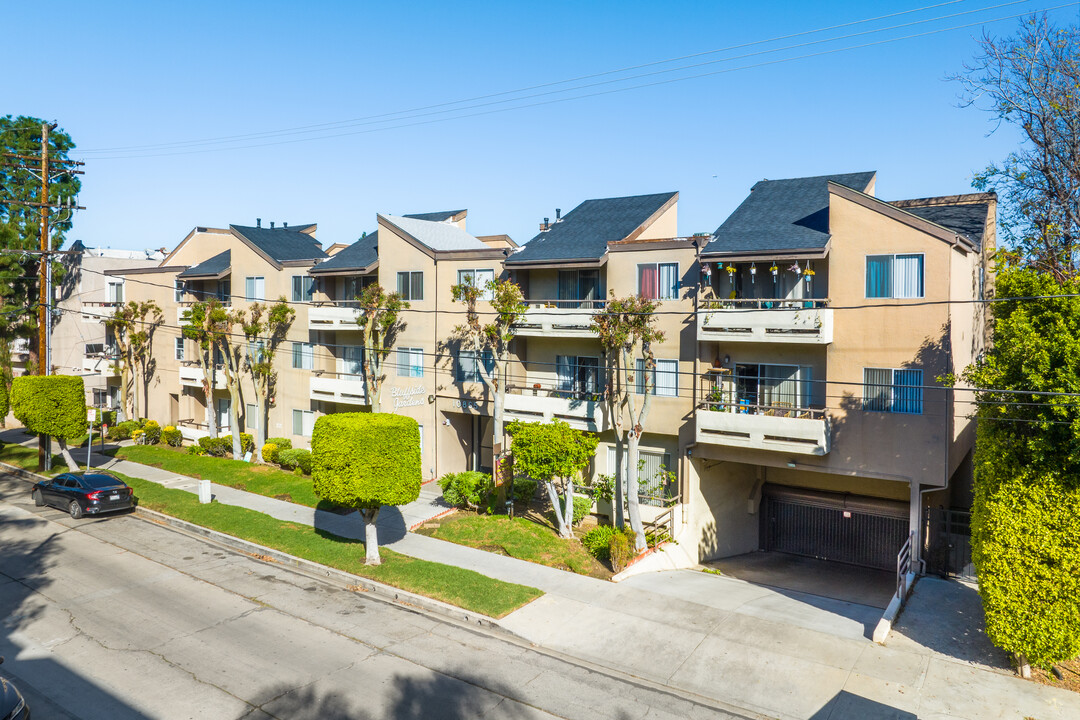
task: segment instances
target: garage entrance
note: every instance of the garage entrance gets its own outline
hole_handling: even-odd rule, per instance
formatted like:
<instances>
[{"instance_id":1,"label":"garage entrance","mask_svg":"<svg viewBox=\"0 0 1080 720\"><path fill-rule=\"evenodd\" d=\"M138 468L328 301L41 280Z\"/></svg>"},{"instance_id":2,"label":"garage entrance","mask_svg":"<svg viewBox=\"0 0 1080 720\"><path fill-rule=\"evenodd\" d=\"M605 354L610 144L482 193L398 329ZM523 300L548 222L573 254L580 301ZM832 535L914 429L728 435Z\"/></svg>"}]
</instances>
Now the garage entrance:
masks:
<instances>
[{"instance_id":1,"label":"garage entrance","mask_svg":"<svg viewBox=\"0 0 1080 720\"><path fill-rule=\"evenodd\" d=\"M760 541L761 549L885 570L895 570L897 554L908 536L908 507L906 503L858 495L820 491L767 484L763 487Z\"/></svg>"}]
</instances>

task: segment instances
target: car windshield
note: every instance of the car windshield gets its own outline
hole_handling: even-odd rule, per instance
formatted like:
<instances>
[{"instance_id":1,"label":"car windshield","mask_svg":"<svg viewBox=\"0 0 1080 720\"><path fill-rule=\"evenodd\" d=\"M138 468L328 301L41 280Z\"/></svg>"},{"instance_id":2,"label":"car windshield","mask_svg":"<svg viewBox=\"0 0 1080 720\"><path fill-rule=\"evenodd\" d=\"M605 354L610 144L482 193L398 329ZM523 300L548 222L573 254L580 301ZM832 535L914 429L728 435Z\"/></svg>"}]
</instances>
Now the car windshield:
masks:
<instances>
[{"instance_id":1,"label":"car windshield","mask_svg":"<svg viewBox=\"0 0 1080 720\"><path fill-rule=\"evenodd\" d=\"M103 474L89 474L81 476L82 483L85 487L94 488L105 488L123 485L123 483L116 478Z\"/></svg>"}]
</instances>

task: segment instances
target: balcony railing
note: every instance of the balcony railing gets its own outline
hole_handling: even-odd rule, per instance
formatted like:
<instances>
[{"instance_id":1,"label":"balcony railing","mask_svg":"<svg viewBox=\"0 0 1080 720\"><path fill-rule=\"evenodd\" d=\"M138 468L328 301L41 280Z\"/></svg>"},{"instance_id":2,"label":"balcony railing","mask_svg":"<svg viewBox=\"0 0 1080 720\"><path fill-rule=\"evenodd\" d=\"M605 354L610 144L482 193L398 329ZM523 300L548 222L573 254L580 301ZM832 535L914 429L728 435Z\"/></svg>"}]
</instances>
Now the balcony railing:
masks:
<instances>
[{"instance_id":1,"label":"balcony railing","mask_svg":"<svg viewBox=\"0 0 1080 720\"><path fill-rule=\"evenodd\" d=\"M183 386L202 389L203 385L204 373L201 367L191 361L184 361L178 370L179 384ZM220 390L228 388L227 387L223 366L218 366L213 375L213 389Z\"/></svg>"},{"instance_id":2,"label":"balcony railing","mask_svg":"<svg viewBox=\"0 0 1080 720\"><path fill-rule=\"evenodd\" d=\"M754 404L745 401L734 403L707 399L700 403L696 412L696 442L707 444L766 450L773 450L799 454L824 455L829 452L831 444L831 425L825 410L820 408L799 407L792 403L777 403L769 405Z\"/></svg>"},{"instance_id":3,"label":"balcony railing","mask_svg":"<svg viewBox=\"0 0 1080 720\"><path fill-rule=\"evenodd\" d=\"M547 421L553 419L563 420L573 427L594 432L600 432L610 428L607 416L607 409L602 394L550 388L537 383L530 385L508 385L504 411L507 418L525 421Z\"/></svg>"},{"instance_id":4,"label":"balcony railing","mask_svg":"<svg viewBox=\"0 0 1080 720\"><path fill-rule=\"evenodd\" d=\"M357 301L320 301L309 307L308 312L308 330L359 330L357 320L361 313Z\"/></svg>"},{"instance_id":5,"label":"balcony railing","mask_svg":"<svg viewBox=\"0 0 1080 720\"><path fill-rule=\"evenodd\" d=\"M119 302L111 302L83 301L81 311L82 321L88 323L96 323L101 322L113 316L116 308L123 304Z\"/></svg>"},{"instance_id":6,"label":"balcony railing","mask_svg":"<svg viewBox=\"0 0 1080 720\"><path fill-rule=\"evenodd\" d=\"M698 340L814 344L827 344L832 342L833 311L828 307L828 299L713 299L701 300L697 314Z\"/></svg>"},{"instance_id":7,"label":"balcony railing","mask_svg":"<svg viewBox=\"0 0 1080 720\"><path fill-rule=\"evenodd\" d=\"M605 306L606 301L591 299L569 300L564 299L552 300L541 300L531 299L525 301L529 306L522 321L514 326L516 335L527 336L592 337L593 333L590 329L593 315Z\"/></svg>"},{"instance_id":8,"label":"balcony railing","mask_svg":"<svg viewBox=\"0 0 1080 720\"><path fill-rule=\"evenodd\" d=\"M182 437L190 441L196 441L200 438L209 436L209 428L208 424L195 421L194 419L183 419L178 421L176 427L180 430Z\"/></svg>"},{"instance_id":9,"label":"balcony railing","mask_svg":"<svg viewBox=\"0 0 1080 720\"><path fill-rule=\"evenodd\" d=\"M368 406L369 402L366 396L363 379L361 375L346 373L322 372L310 378L309 396L311 400Z\"/></svg>"}]
</instances>

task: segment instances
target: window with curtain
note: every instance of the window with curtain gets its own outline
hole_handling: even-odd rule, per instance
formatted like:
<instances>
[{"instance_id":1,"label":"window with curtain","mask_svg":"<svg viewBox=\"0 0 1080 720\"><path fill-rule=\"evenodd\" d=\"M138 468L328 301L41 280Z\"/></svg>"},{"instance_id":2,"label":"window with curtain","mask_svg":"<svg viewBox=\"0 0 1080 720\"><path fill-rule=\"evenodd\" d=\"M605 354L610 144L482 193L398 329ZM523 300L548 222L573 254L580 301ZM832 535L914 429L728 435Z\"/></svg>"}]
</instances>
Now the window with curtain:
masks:
<instances>
[{"instance_id":1,"label":"window with curtain","mask_svg":"<svg viewBox=\"0 0 1080 720\"><path fill-rule=\"evenodd\" d=\"M922 414L922 393L923 375L922 370L910 369L864 368L864 410L882 412L888 412L908 414Z\"/></svg>"},{"instance_id":2,"label":"window with curtain","mask_svg":"<svg viewBox=\"0 0 1080 720\"><path fill-rule=\"evenodd\" d=\"M184 291L184 282L178 279L174 281L174 301L179 303L183 301Z\"/></svg>"},{"instance_id":3,"label":"window with curtain","mask_svg":"<svg viewBox=\"0 0 1080 720\"><path fill-rule=\"evenodd\" d=\"M423 377L423 352L422 348L398 348L397 353L397 372L400 377L409 377L418 378Z\"/></svg>"},{"instance_id":4,"label":"window with curtain","mask_svg":"<svg viewBox=\"0 0 1080 720\"><path fill-rule=\"evenodd\" d=\"M174 338L175 359L182 362L185 358L184 337Z\"/></svg>"},{"instance_id":5,"label":"window with curtain","mask_svg":"<svg viewBox=\"0 0 1080 720\"><path fill-rule=\"evenodd\" d=\"M292 367L296 369L304 369L309 370L313 369L313 356L314 352L313 345L309 343L297 342L292 342Z\"/></svg>"},{"instance_id":6,"label":"window with curtain","mask_svg":"<svg viewBox=\"0 0 1080 720\"><path fill-rule=\"evenodd\" d=\"M649 299L656 299L658 296L658 273L656 264L647 264L643 265L638 265L638 294Z\"/></svg>"},{"instance_id":7,"label":"window with curtain","mask_svg":"<svg viewBox=\"0 0 1080 720\"><path fill-rule=\"evenodd\" d=\"M648 299L672 300L678 299L679 283L679 267L677 263L651 263L638 265L638 294Z\"/></svg>"},{"instance_id":8,"label":"window with curtain","mask_svg":"<svg viewBox=\"0 0 1080 720\"><path fill-rule=\"evenodd\" d=\"M599 358L591 356L569 356L557 355L556 360L556 389L560 391L590 394L598 392L599 380Z\"/></svg>"},{"instance_id":9,"label":"window with curtain","mask_svg":"<svg viewBox=\"0 0 1080 720\"><path fill-rule=\"evenodd\" d=\"M493 298L493 291L488 285L494 281L495 277L494 269L458 269L458 284L469 284L481 290L480 299L486 301L491 301Z\"/></svg>"},{"instance_id":10,"label":"window with curtain","mask_svg":"<svg viewBox=\"0 0 1080 720\"><path fill-rule=\"evenodd\" d=\"M250 276L245 278L245 299L249 301L261 301L265 300L265 278L256 276Z\"/></svg>"},{"instance_id":11,"label":"window with curtain","mask_svg":"<svg viewBox=\"0 0 1080 720\"><path fill-rule=\"evenodd\" d=\"M577 270L558 270L557 286L558 298L562 302L558 303L559 307L575 308L580 304L572 301L580 301L579 286L579 274Z\"/></svg>"},{"instance_id":12,"label":"window with curtain","mask_svg":"<svg viewBox=\"0 0 1080 720\"><path fill-rule=\"evenodd\" d=\"M294 409L292 412L292 434L307 437L311 437L315 420L313 411Z\"/></svg>"},{"instance_id":13,"label":"window with curtain","mask_svg":"<svg viewBox=\"0 0 1080 720\"><path fill-rule=\"evenodd\" d=\"M308 302L312 299L314 288L314 278L301 275L294 275L292 278L292 302Z\"/></svg>"},{"instance_id":14,"label":"window with curtain","mask_svg":"<svg viewBox=\"0 0 1080 720\"><path fill-rule=\"evenodd\" d=\"M924 256L920 254L900 254L896 255L866 255L866 298L894 298L903 299L922 298L924 294Z\"/></svg>"},{"instance_id":15,"label":"window with curtain","mask_svg":"<svg viewBox=\"0 0 1080 720\"><path fill-rule=\"evenodd\" d=\"M642 505L663 506L665 500L674 496L676 485L664 483L659 473L664 470L673 469L670 453L642 450L639 451L638 488L639 500ZM615 446L608 446L607 463L608 473L616 476L617 481L621 483L624 491L626 490L625 451L623 467L618 466L616 450Z\"/></svg>"},{"instance_id":16,"label":"window with curtain","mask_svg":"<svg viewBox=\"0 0 1080 720\"><path fill-rule=\"evenodd\" d=\"M123 303L124 301L123 282L108 282L108 302L113 303Z\"/></svg>"},{"instance_id":17,"label":"window with curtain","mask_svg":"<svg viewBox=\"0 0 1080 720\"><path fill-rule=\"evenodd\" d=\"M774 408L798 408L802 399L799 384L799 367L784 365L759 365L759 404Z\"/></svg>"},{"instance_id":18,"label":"window with curtain","mask_svg":"<svg viewBox=\"0 0 1080 720\"><path fill-rule=\"evenodd\" d=\"M261 340L257 341L249 341L247 344L247 356L257 363L264 362L265 342Z\"/></svg>"},{"instance_id":19,"label":"window with curtain","mask_svg":"<svg viewBox=\"0 0 1080 720\"><path fill-rule=\"evenodd\" d=\"M645 394L647 379L651 385L651 394L658 396L665 396L674 397L678 395L678 361L669 359L656 359L654 368L650 378L646 376L645 359L638 358L635 364L635 392L640 395Z\"/></svg>"},{"instance_id":20,"label":"window with curtain","mask_svg":"<svg viewBox=\"0 0 1080 720\"><path fill-rule=\"evenodd\" d=\"M230 304L231 300L231 282L228 280L218 280L216 288L217 299L226 304Z\"/></svg>"},{"instance_id":21,"label":"window with curtain","mask_svg":"<svg viewBox=\"0 0 1080 720\"><path fill-rule=\"evenodd\" d=\"M219 398L217 401L217 410L218 418L217 423L220 430L225 430L230 428L230 400L227 398Z\"/></svg>"},{"instance_id":22,"label":"window with curtain","mask_svg":"<svg viewBox=\"0 0 1080 720\"><path fill-rule=\"evenodd\" d=\"M344 346L342 349L342 355L339 372L352 376L362 376L363 370L363 354L364 348L361 346Z\"/></svg>"},{"instance_id":23,"label":"window with curtain","mask_svg":"<svg viewBox=\"0 0 1080 720\"><path fill-rule=\"evenodd\" d=\"M464 350L458 354L456 362L456 372L457 380L461 382L481 382L483 378L480 367L475 351ZM481 357L485 373L490 373L494 368L494 357L491 351L484 351Z\"/></svg>"},{"instance_id":24,"label":"window with curtain","mask_svg":"<svg viewBox=\"0 0 1080 720\"><path fill-rule=\"evenodd\" d=\"M423 300L423 271L416 271L412 272L397 272L397 290L404 300L411 301L419 301Z\"/></svg>"},{"instance_id":25,"label":"window with curtain","mask_svg":"<svg viewBox=\"0 0 1080 720\"><path fill-rule=\"evenodd\" d=\"M573 388L575 373L576 357L572 356L556 355L556 369L557 377L556 388L560 391L571 391Z\"/></svg>"}]
</instances>

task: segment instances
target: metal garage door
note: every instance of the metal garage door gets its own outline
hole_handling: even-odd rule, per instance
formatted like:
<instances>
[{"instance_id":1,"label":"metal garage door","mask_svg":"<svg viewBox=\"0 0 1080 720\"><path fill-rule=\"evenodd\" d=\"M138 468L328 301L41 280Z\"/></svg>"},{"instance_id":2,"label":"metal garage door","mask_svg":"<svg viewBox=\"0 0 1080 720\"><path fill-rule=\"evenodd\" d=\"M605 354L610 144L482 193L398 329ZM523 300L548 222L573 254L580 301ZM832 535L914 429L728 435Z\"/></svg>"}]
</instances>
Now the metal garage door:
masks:
<instances>
[{"instance_id":1,"label":"metal garage door","mask_svg":"<svg viewBox=\"0 0 1080 720\"><path fill-rule=\"evenodd\" d=\"M908 536L908 509L906 503L848 494L816 491L766 484L763 490L761 521L761 545L763 549L888 570L895 569L897 553Z\"/></svg>"}]
</instances>

